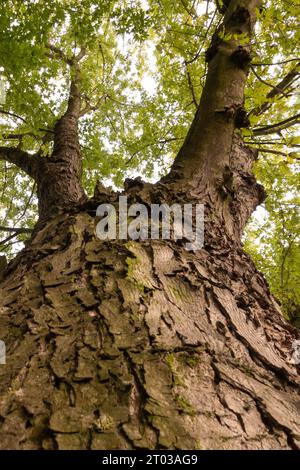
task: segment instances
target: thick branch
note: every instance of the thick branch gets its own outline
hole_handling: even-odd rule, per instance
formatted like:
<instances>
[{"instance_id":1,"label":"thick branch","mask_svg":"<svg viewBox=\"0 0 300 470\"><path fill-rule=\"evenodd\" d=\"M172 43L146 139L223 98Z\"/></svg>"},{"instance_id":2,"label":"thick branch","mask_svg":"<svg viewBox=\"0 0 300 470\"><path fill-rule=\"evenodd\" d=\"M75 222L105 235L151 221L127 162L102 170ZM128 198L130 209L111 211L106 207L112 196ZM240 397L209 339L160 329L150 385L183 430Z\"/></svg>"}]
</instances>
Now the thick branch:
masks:
<instances>
[{"instance_id":1,"label":"thick branch","mask_svg":"<svg viewBox=\"0 0 300 470\"><path fill-rule=\"evenodd\" d=\"M40 129L38 130L45 133L43 135L39 135L32 132L16 133L6 133L0 134L3 141L4 140L17 140L21 142L24 138L25 137L31 137L37 140L37 141L41 141L44 143L48 142L53 140L53 131L48 129Z\"/></svg>"},{"instance_id":2,"label":"thick branch","mask_svg":"<svg viewBox=\"0 0 300 470\"><path fill-rule=\"evenodd\" d=\"M22 233L32 233L33 231L33 229L27 228L22 228L10 227L0 226L0 231L11 233L6 238L0 241L0 246L2 246L6 244L11 240L17 236Z\"/></svg>"},{"instance_id":3,"label":"thick branch","mask_svg":"<svg viewBox=\"0 0 300 470\"><path fill-rule=\"evenodd\" d=\"M68 102L67 110L64 116L65 117L71 117L77 120L78 120L79 116L80 116L81 102L81 97L79 89L79 73L80 72L76 71L75 75L71 82L70 89L70 94Z\"/></svg>"},{"instance_id":4,"label":"thick branch","mask_svg":"<svg viewBox=\"0 0 300 470\"><path fill-rule=\"evenodd\" d=\"M56 122L53 134L54 145L52 154L44 158L38 158L39 154L30 155L16 147L12 148L0 147L0 158L14 164L34 178L37 184L37 191L40 221L46 220L50 216L69 209L83 202L86 197L80 182L82 163L78 131L78 122L81 110L80 75L79 61L85 56L84 48L75 56L68 58L65 53L54 45L48 44L48 50L66 62L70 68L71 75L70 92L66 110L63 116ZM4 138L22 140L24 135L7 134ZM22 232L14 231L2 242L7 242ZM30 132L26 134L35 136Z\"/></svg>"},{"instance_id":5,"label":"thick branch","mask_svg":"<svg viewBox=\"0 0 300 470\"><path fill-rule=\"evenodd\" d=\"M39 211L40 221L48 219L48 217L77 206L86 199L86 196L80 182L82 170L82 162L81 151L78 132L78 122L81 111L80 70L78 62L84 55L83 49L77 57L73 57L72 61L69 65L71 66L71 75L70 92L66 110L63 116L56 122L54 130L54 144L52 154L47 158L43 160L42 166L37 183L37 190L39 205Z\"/></svg>"},{"instance_id":6,"label":"thick branch","mask_svg":"<svg viewBox=\"0 0 300 470\"><path fill-rule=\"evenodd\" d=\"M0 240L0 246L3 246L4 245L17 236L17 233L14 233L10 235L9 236L2 240Z\"/></svg>"},{"instance_id":7,"label":"thick branch","mask_svg":"<svg viewBox=\"0 0 300 470\"><path fill-rule=\"evenodd\" d=\"M252 62L252 66L258 67L261 66L269 66L280 65L288 63L298 61L299 63L299 58L291 58L293 59L288 59L272 63L256 62Z\"/></svg>"},{"instance_id":8,"label":"thick branch","mask_svg":"<svg viewBox=\"0 0 300 470\"><path fill-rule=\"evenodd\" d=\"M15 118L20 120L25 123L26 123L26 119L23 118L23 117L16 114L12 112L1 109L0 110L0 114L7 115L7 116Z\"/></svg>"},{"instance_id":9,"label":"thick branch","mask_svg":"<svg viewBox=\"0 0 300 470\"><path fill-rule=\"evenodd\" d=\"M288 156L288 153L283 152L278 150L269 149L269 148L256 147L258 151L264 153L268 153L277 155L286 156L284 157Z\"/></svg>"},{"instance_id":10,"label":"thick branch","mask_svg":"<svg viewBox=\"0 0 300 470\"><path fill-rule=\"evenodd\" d=\"M83 45L80 50L77 56L74 57L74 59L77 63L81 61L86 55L87 52L85 47Z\"/></svg>"},{"instance_id":11,"label":"thick branch","mask_svg":"<svg viewBox=\"0 0 300 470\"><path fill-rule=\"evenodd\" d=\"M46 46L51 52L46 54L48 57L53 58L54 54L55 55L61 59L70 66L72 66L74 62L73 59L71 59L60 49L56 46L50 43L47 43Z\"/></svg>"},{"instance_id":12,"label":"thick branch","mask_svg":"<svg viewBox=\"0 0 300 470\"><path fill-rule=\"evenodd\" d=\"M85 46L81 48L77 56L69 57L59 48L51 43L47 43L47 48L53 53L64 61L70 67L71 73L71 81L69 98L66 112L60 121L64 118L72 118L78 120L80 114L80 110L81 98L79 89L80 77L80 72L79 63L86 54Z\"/></svg>"},{"instance_id":13,"label":"thick branch","mask_svg":"<svg viewBox=\"0 0 300 470\"><path fill-rule=\"evenodd\" d=\"M56 123L54 131L54 147L51 159L54 160L64 161L73 166L76 166L76 172L81 173L81 159L78 132L78 122L81 112L81 95L79 87L80 87L80 71L78 62L74 61L73 60L71 70L71 79L69 97L66 110L63 116Z\"/></svg>"},{"instance_id":14,"label":"thick branch","mask_svg":"<svg viewBox=\"0 0 300 470\"><path fill-rule=\"evenodd\" d=\"M7 148L8 147L0 147L0 159L14 164L19 168L28 174L32 178L36 179L40 162L38 154L31 155L25 152L20 149L11 147Z\"/></svg>"}]
</instances>

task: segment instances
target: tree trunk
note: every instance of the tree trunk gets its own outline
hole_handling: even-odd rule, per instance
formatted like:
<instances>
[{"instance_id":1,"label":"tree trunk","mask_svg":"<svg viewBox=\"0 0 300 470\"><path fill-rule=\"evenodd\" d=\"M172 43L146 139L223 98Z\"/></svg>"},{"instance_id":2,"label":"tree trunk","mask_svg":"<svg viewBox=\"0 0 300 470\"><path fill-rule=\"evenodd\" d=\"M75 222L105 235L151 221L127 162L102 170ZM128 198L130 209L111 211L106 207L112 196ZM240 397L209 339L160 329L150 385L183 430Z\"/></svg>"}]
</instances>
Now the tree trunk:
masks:
<instances>
[{"instance_id":1,"label":"tree trunk","mask_svg":"<svg viewBox=\"0 0 300 470\"><path fill-rule=\"evenodd\" d=\"M0 365L0 449L300 449L299 377L297 367L290 364L291 346L298 333L284 321L263 277L242 249L240 241L245 223L254 209L264 198L264 192L250 171L256 155L244 146L234 130L244 124L243 93L249 59L249 46L240 47L231 34L251 34L259 1L232 0L226 12L223 26L227 41L216 34L207 55L209 62L207 82L191 129L169 175L155 185L134 181L125 186L129 203L205 203L205 244L202 250L187 251L181 241L163 240L128 241L124 240L101 241L95 237L95 209L101 202L117 204L118 195L98 187L94 198L87 202L79 180L81 162L77 131L80 103L78 88L72 85L68 109L56 128L53 154L43 162L14 149L10 153L1 148L0 156L19 166L37 180L41 220L27 246L10 264L0 285L0 339L6 343L7 365Z\"/></svg>"},{"instance_id":2,"label":"tree trunk","mask_svg":"<svg viewBox=\"0 0 300 470\"><path fill-rule=\"evenodd\" d=\"M95 236L93 210L101 200L101 195L76 213L58 215L45 225L13 262L1 287L1 338L7 345L7 366L0 366L0 449L129 449L133 448L230 449L277 449L300 448L299 394L297 372L289 363L292 342L295 336L293 328L284 322L263 278L230 232L232 226L241 227L241 217L237 211L238 203L248 193L253 204L253 181L245 171L240 176L235 166L235 196L219 220L206 202L205 247L197 252L190 252L176 242L167 240L123 241L100 241ZM174 183L152 185L147 184L132 186L127 192L129 201L179 202L181 197ZM234 146L233 161L249 158L253 155L238 143ZM103 200L115 202L118 195L103 193Z\"/></svg>"}]
</instances>

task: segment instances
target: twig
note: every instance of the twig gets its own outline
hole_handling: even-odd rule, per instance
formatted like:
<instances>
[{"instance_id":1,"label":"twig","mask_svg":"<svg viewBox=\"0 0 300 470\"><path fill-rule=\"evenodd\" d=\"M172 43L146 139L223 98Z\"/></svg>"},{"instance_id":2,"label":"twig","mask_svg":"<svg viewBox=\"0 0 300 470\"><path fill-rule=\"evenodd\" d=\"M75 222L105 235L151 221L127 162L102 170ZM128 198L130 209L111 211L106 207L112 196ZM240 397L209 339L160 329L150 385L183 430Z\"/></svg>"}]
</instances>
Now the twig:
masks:
<instances>
[{"instance_id":1,"label":"twig","mask_svg":"<svg viewBox=\"0 0 300 470\"><path fill-rule=\"evenodd\" d=\"M252 65L253 66L271 66L284 64L289 63L295 61L300 61L300 59L298 58L292 58L294 59L289 59L273 63L257 63L253 62Z\"/></svg>"},{"instance_id":2,"label":"twig","mask_svg":"<svg viewBox=\"0 0 300 470\"><path fill-rule=\"evenodd\" d=\"M275 97L286 89L297 79L300 74L299 69L300 61L296 66L292 68L288 74L266 95L266 101L259 106L250 111L249 115L260 115L272 106L269 100ZM252 69L254 73L256 72Z\"/></svg>"},{"instance_id":3,"label":"twig","mask_svg":"<svg viewBox=\"0 0 300 470\"><path fill-rule=\"evenodd\" d=\"M258 80L262 83L272 88L278 92L279 93L283 94L285 97L286 95L283 90L279 88L275 85L273 85L268 82L260 77L255 70L252 65L250 67L252 71Z\"/></svg>"}]
</instances>

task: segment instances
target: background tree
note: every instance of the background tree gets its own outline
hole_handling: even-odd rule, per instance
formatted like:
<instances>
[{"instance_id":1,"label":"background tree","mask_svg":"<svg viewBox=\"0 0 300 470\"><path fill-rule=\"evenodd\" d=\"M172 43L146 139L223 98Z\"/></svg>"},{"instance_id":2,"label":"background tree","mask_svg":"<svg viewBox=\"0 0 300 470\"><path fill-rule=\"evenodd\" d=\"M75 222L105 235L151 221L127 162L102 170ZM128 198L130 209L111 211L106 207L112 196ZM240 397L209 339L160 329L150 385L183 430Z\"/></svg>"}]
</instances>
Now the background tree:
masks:
<instances>
[{"instance_id":1,"label":"background tree","mask_svg":"<svg viewBox=\"0 0 300 470\"><path fill-rule=\"evenodd\" d=\"M289 363L292 342L298 335L285 321L263 278L240 246L246 221L266 195L250 171L259 149L267 158L257 164L260 181L267 181L272 194L266 209L273 209L268 223L273 235L264 244L277 268L269 276L290 312L297 273L293 266L297 235L293 233L295 200L292 188L286 191L282 182L292 182L297 176L297 139L294 134L299 118L296 84L300 74L295 7L291 2L236 1L224 2L166 1L132 2L104 1L99 4L91 0L50 2L2 1L0 20L1 40L1 69L6 96L1 106L1 215L2 245L7 253L34 228L31 238L2 275L0 310L1 337L7 344L8 364L0 369L0 431L2 448L224 448L299 448L298 380L296 367ZM118 194L95 180L121 187L123 183L130 202L204 202L206 207L206 232L204 249L194 253L187 252L181 244L173 241L101 242L94 236L94 214L99 202L117 202ZM156 184L126 178L140 174L149 178L166 175Z\"/></svg>"}]
</instances>

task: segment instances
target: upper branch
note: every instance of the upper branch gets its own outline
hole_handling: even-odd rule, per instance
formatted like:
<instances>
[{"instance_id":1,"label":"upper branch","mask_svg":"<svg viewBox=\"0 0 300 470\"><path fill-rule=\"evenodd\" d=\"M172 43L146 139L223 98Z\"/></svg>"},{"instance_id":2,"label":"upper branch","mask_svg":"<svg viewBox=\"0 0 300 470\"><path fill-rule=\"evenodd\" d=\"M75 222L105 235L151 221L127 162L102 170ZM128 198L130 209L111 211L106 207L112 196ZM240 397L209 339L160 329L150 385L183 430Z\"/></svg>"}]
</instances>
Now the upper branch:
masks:
<instances>
[{"instance_id":1,"label":"upper branch","mask_svg":"<svg viewBox=\"0 0 300 470\"><path fill-rule=\"evenodd\" d=\"M85 56L86 52L85 48L81 48L80 52L75 56L68 58L65 53L55 46L49 44L48 47L70 66L70 70L71 78L69 96L66 111L57 121L54 130L54 145L53 152L51 156L52 161L63 161L69 166L74 168L76 173L79 175L81 174L81 158L78 131L78 121L81 115L81 95L80 86L81 78L79 62Z\"/></svg>"},{"instance_id":2,"label":"upper branch","mask_svg":"<svg viewBox=\"0 0 300 470\"><path fill-rule=\"evenodd\" d=\"M62 59L64 62L71 66L73 65L73 59L68 57L61 49L54 45L50 43L47 43L46 46L50 51L50 52L46 54L48 57L53 58L55 55Z\"/></svg>"},{"instance_id":3,"label":"upper branch","mask_svg":"<svg viewBox=\"0 0 300 470\"><path fill-rule=\"evenodd\" d=\"M80 117L81 96L79 88L80 78L80 71L79 62L85 57L86 53L86 49L84 46L80 48L79 54L68 57L63 50L56 46L50 43L47 43L46 46L50 51L47 55L51 57L56 56L58 57L70 67L71 76L71 80L69 97L68 102L67 109L63 117L71 117L77 119Z\"/></svg>"},{"instance_id":4,"label":"upper branch","mask_svg":"<svg viewBox=\"0 0 300 470\"><path fill-rule=\"evenodd\" d=\"M7 116L15 118L22 121L22 122L26 123L26 119L23 118L23 117L16 114L12 112L4 110L1 107L0 110L0 114L7 115Z\"/></svg>"}]
</instances>

